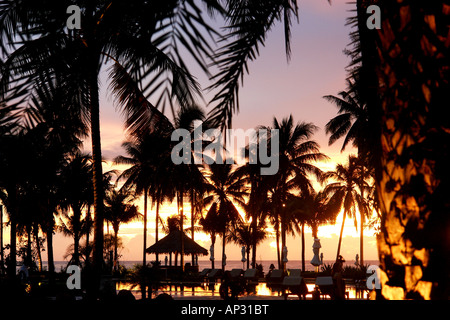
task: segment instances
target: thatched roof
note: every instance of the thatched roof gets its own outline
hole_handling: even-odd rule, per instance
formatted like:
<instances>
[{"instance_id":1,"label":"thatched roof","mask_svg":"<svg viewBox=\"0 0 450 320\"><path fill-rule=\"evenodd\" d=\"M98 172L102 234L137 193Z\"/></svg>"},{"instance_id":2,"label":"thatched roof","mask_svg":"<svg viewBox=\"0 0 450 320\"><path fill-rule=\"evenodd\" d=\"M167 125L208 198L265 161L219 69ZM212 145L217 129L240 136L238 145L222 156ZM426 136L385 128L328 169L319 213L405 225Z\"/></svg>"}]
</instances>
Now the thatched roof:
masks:
<instances>
[{"instance_id":1,"label":"thatched roof","mask_svg":"<svg viewBox=\"0 0 450 320\"><path fill-rule=\"evenodd\" d=\"M160 240L156 243L146 249L146 253L156 253L160 254L167 253L181 252L181 234L183 234L184 244L184 254L186 255L191 254L208 255L208 250L204 248L199 245L185 234L180 231L173 231L165 237Z\"/></svg>"}]
</instances>

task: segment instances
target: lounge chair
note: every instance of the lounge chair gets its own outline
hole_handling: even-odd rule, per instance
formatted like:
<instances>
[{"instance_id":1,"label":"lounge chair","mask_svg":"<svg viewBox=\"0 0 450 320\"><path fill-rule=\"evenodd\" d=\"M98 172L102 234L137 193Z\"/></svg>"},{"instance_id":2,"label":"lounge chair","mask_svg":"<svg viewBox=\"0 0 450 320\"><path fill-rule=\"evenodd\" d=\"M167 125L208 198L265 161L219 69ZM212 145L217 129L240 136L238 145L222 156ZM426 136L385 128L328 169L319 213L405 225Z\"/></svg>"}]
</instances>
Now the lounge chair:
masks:
<instances>
[{"instance_id":1,"label":"lounge chair","mask_svg":"<svg viewBox=\"0 0 450 320\"><path fill-rule=\"evenodd\" d=\"M316 287L319 289L321 296L329 295L332 300L334 297L334 285L333 280L331 276L325 276L321 277L317 277L315 283Z\"/></svg>"},{"instance_id":2,"label":"lounge chair","mask_svg":"<svg viewBox=\"0 0 450 320\"><path fill-rule=\"evenodd\" d=\"M268 282L271 283L281 283L284 277L284 275L283 270L278 269L274 269L269 275L267 279Z\"/></svg>"},{"instance_id":3,"label":"lounge chair","mask_svg":"<svg viewBox=\"0 0 450 320\"><path fill-rule=\"evenodd\" d=\"M288 271L288 275L291 276L297 277L301 277L301 269L289 269Z\"/></svg>"},{"instance_id":4,"label":"lounge chair","mask_svg":"<svg viewBox=\"0 0 450 320\"><path fill-rule=\"evenodd\" d=\"M198 275L198 277L200 281L204 281L207 277L207 276L211 270L211 269L206 268L202 270Z\"/></svg>"},{"instance_id":5,"label":"lounge chair","mask_svg":"<svg viewBox=\"0 0 450 320\"><path fill-rule=\"evenodd\" d=\"M242 269L232 269L230 273L230 275L232 279L240 277L242 275L243 271Z\"/></svg>"},{"instance_id":6,"label":"lounge chair","mask_svg":"<svg viewBox=\"0 0 450 320\"><path fill-rule=\"evenodd\" d=\"M301 298L302 294L304 299L307 293L308 295L308 290L305 282L303 277L294 275L295 276L289 276L283 277L282 285L285 299L291 294L299 296L299 298ZM290 293L285 291L286 290L290 291Z\"/></svg>"},{"instance_id":7,"label":"lounge chair","mask_svg":"<svg viewBox=\"0 0 450 320\"><path fill-rule=\"evenodd\" d=\"M247 269L244 273L243 279L244 278L247 282L253 282L258 280L257 271L259 270L255 269Z\"/></svg>"},{"instance_id":8,"label":"lounge chair","mask_svg":"<svg viewBox=\"0 0 450 320\"><path fill-rule=\"evenodd\" d=\"M208 280L213 282L215 281L223 275L223 273L222 269L212 269L208 274L207 276Z\"/></svg>"}]
</instances>

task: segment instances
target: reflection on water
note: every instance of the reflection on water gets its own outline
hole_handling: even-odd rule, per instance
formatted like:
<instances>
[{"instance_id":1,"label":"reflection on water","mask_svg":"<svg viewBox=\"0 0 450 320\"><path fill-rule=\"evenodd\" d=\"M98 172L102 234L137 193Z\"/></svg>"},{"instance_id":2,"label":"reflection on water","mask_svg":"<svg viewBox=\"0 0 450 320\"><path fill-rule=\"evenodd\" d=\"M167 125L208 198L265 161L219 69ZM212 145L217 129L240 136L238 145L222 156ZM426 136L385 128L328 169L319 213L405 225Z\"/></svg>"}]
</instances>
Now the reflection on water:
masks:
<instances>
[{"instance_id":1,"label":"reflection on water","mask_svg":"<svg viewBox=\"0 0 450 320\"><path fill-rule=\"evenodd\" d=\"M219 281L218 283L205 283L193 285L186 284L182 286L178 285L170 285L162 286L152 292L152 298L162 293L166 293L175 298L178 297L214 297L219 298L220 296L219 290L221 285ZM268 284L264 282L260 282L248 287L245 293L240 296L269 297L281 297L283 294L281 288L268 286ZM130 290L137 299L141 299L141 292L139 286L133 286L132 284L124 282L118 282L116 285L116 291L125 290ZM367 292L357 291L354 285L346 284L346 290L349 299L367 299ZM308 292L313 292L315 288L315 283L307 283ZM307 299L311 299L311 295L307 295ZM297 296L291 296L291 298L297 299ZM326 298L329 299L328 295Z\"/></svg>"}]
</instances>

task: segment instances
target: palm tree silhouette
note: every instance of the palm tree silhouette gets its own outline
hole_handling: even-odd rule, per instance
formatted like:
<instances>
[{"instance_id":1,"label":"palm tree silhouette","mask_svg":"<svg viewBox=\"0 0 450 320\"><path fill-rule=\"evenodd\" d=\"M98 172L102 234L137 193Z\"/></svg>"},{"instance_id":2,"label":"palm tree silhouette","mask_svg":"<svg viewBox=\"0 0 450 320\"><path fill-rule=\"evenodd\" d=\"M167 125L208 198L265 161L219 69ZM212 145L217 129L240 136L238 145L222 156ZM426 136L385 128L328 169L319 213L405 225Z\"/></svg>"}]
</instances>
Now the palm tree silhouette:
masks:
<instances>
[{"instance_id":1,"label":"palm tree silhouette","mask_svg":"<svg viewBox=\"0 0 450 320\"><path fill-rule=\"evenodd\" d=\"M247 191L243 180L233 170L233 165L228 163L220 164L213 163L209 165L205 173L207 182L206 189L209 195L203 199L203 206L211 205L209 209L203 223L211 231L211 235L216 232L222 235L222 262L223 264L225 256L225 247L230 228L238 223L242 219L234 203L243 204L245 195ZM211 220L215 221L211 224L208 224ZM222 270L225 266L222 264Z\"/></svg>"},{"instance_id":2,"label":"palm tree silhouette","mask_svg":"<svg viewBox=\"0 0 450 320\"><path fill-rule=\"evenodd\" d=\"M105 202L106 205L105 210L105 217L112 225L114 233L114 270L117 270L118 266L118 254L117 250L118 236L119 228L122 223L127 223L132 221L141 219L141 215L138 211L137 206L132 204L135 199L134 193L130 192L130 190L125 188L121 188L120 190L113 189L107 192Z\"/></svg>"},{"instance_id":3,"label":"palm tree silhouette","mask_svg":"<svg viewBox=\"0 0 450 320\"><path fill-rule=\"evenodd\" d=\"M68 264L73 264L80 265L79 252L79 244L81 237L89 231L88 222L82 218L82 209L88 207L90 203L92 191L92 165L90 155L78 153L63 166L61 174L61 179L60 194L62 198L60 206L63 210L64 220L61 220L61 226L59 229L66 235L74 237L74 247L72 259ZM68 210L70 207L72 210L72 215L69 215Z\"/></svg>"},{"instance_id":4,"label":"palm tree silhouette","mask_svg":"<svg viewBox=\"0 0 450 320\"><path fill-rule=\"evenodd\" d=\"M344 141L340 152L344 151L346 146L351 142L354 147L358 148L361 152L367 148L367 131L368 119L367 106L364 100L364 96L359 92L360 80L357 74L353 74L353 76L347 80L347 90L339 92L338 96L328 95L323 97L328 101L334 104L339 108L337 116L332 119L326 124L325 129L327 134L330 134L329 146L344 136Z\"/></svg>"},{"instance_id":5,"label":"palm tree silhouette","mask_svg":"<svg viewBox=\"0 0 450 320\"><path fill-rule=\"evenodd\" d=\"M292 215L287 216L288 211L285 209L289 196L296 192L300 192L300 194L308 194L312 189L311 175L320 181L322 178L322 171L313 163L329 159L319 151L319 145L314 141L310 139L317 127L310 123L297 123L294 127L294 121L292 115L279 122L275 117L273 121L273 128L267 128L278 130L279 142L279 169L277 173L271 177L270 188L270 194L272 206L272 215L274 215L276 231L278 230L278 223L280 228L281 244L283 249L286 245L286 233L290 224ZM280 267L284 269L286 265L280 260Z\"/></svg>"},{"instance_id":6,"label":"palm tree silhouette","mask_svg":"<svg viewBox=\"0 0 450 320\"><path fill-rule=\"evenodd\" d=\"M305 227L306 225L311 227L313 231L313 238L317 238L317 232L318 228L321 224L330 223L334 221L336 217L336 213L326 209L326 198L323 192L317 192L313 189L310 193L304 194L300 196L292 196L286 207L291 213L295 222L294 226L297 232L301 234L302 270L306 270L305 263Z\"/></svg>"},{"instance_id":7,"label":"palm tree silhouette","mask_svg":"<svg viewBox=\"0 0 450 320\"><path fill-rule=\"evenodd\" d=\"M157 130L147 133L140 137L124 142L122 146L124 147L128 156L119 156L115 158L115 162L119 164L127 164L132 166L123 171L118 179L125 178L124 188L132 188L136 195L144 194L144 230L143 253L143 265L146 266L146 255L145 250L147 247L147 227L148 199L150 195L157 207L156 220L156 241L158 241L158 232L159 206L165 196L170 197L161 173L165 170L163 164L169 152L170 142L166 134ZM158 255L155 260L158 261Z\"/></svg>"},{"instance_id":8,"label":"palm tree silhouette","mask_svg":"<svg viewBox=\"0 0 450 320\"><path fill-rule=\"evenodd\" d=\"M356 209L358 209L362 217L367 216L369 212L369 208L368 201L362 196L362 192L369 187L367 183L364 179L365 177L360 175L358 159L354 156L349 156L347 165L337 164L335 171L329 171L324 174L325 179L330 179L334 181L326 185L323 192L328 198L327 205L327 209L336 214L340 212L343 208L343 218L336 257L336 261L340 253L341 245L345 221L347 216L354 219L355 227L357 227L356 213Z\"/></svg>"}]
</instances>

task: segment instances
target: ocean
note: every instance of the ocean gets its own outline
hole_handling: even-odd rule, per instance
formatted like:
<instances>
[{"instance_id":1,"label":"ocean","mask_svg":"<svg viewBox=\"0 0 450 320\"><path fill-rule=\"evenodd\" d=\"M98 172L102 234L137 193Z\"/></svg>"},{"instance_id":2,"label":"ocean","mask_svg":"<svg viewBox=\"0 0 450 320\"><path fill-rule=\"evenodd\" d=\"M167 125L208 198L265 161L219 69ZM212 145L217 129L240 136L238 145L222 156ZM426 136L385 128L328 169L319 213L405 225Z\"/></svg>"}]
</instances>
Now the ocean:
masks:
<instances>
[{"instance_id":1,"label":"ocean","mask_svg":"<svg viewBox=\"0 0 450 320\"><path fill-rule=\"evenodd\" d=\"M240 260L228 260L225 268L226 270L239 269L246 269L246 263L243 264ZM277 268L277 260L263 260L261 261L257 261L258 264L262 264L264 273L268 273L271 263ZM287 262L287 269L301 269L302 264L302 260L292 260ZM127 268L131 268L138 264L142 264L142 261L119 261L119 264L124 266ZM58 272L63 271L67 266L67 261L55 261L55 270ZM198 263L200 271L206 268L211 268L211 261L207 260L199 260ZM311 265L309 259L305 263L306 271L314 271L315 267ZM379 265L379 261L375 260L367 260L363 262L366 265ZM343 266L355 266L355 260L350 261L346 260ZM215 268L221 268L221 261L216 259L215 264ZM336 261L332 260L325 260L324 263L326 265L331 265ZM47 262L44 260L43 265L44 269L47 269ZM191 261L190 257L186 257L185 261L186 263Z\"/></svg>"}]
</instances>

